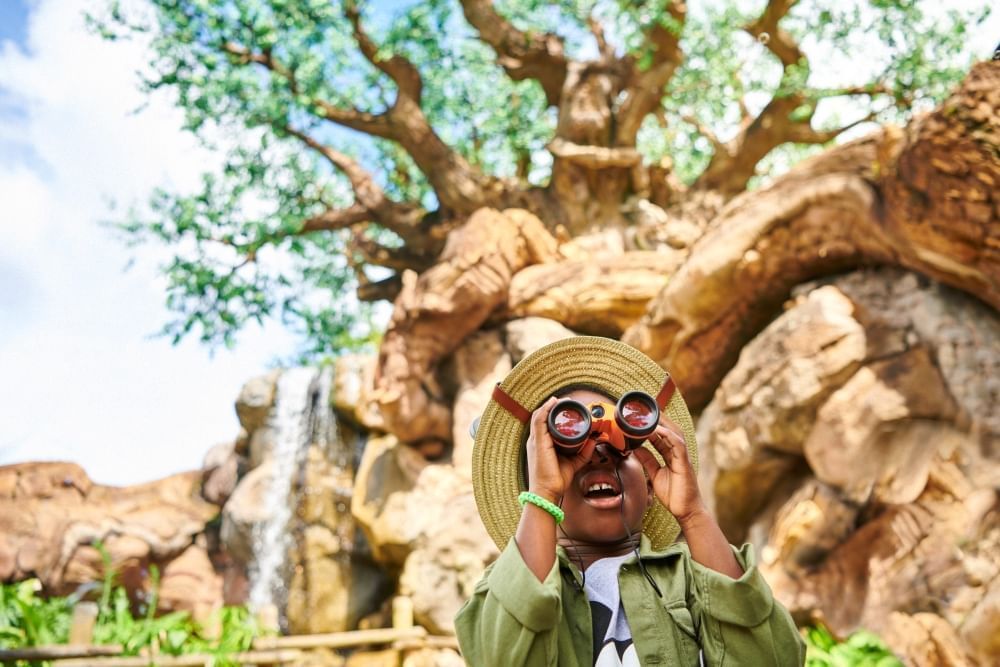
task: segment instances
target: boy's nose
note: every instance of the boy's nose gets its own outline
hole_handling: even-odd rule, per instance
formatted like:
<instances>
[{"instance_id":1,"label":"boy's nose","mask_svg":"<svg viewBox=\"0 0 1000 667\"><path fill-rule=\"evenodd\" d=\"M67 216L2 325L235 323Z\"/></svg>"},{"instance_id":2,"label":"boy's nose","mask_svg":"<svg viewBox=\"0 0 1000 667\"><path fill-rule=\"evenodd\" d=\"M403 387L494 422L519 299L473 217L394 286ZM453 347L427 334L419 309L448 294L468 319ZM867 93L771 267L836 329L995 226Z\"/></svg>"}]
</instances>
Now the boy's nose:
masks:
<instances>
[{"instance_id":1,"label":"boy's nose","mask_svg":"<svg viewBox=\"0 0 1000 667\"><path fill-rule=\"evenodd\" d=\"M597 461L601 463L606 463L613 460L613 447L608 443L600 443L595 447L594 454Z\"/></svg>"}]
</instances>

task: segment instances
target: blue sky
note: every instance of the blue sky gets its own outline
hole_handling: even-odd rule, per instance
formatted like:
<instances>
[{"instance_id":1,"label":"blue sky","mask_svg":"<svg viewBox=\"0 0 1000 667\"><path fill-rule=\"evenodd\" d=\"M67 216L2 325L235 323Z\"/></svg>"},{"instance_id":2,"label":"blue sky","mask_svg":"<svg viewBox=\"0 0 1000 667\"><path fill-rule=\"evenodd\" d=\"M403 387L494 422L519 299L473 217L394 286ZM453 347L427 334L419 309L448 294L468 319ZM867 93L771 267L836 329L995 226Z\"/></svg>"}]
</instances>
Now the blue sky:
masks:
<instances>
[{"instance_id":1,"label":"blue sky","mask_svg":"<svg viewBox=\"0 0 1000 667\"><path fill-rule=\"evenodd\" d=\"M0 5L0 41L11 40L21 45L24 40L30 4L27 0L1 0Z\"/></svg>"},{"instance_id":2,"label":"blue sky","mask_svg":"<svg viewBox=\"0 0 1000 667\"><path fill-rule=\"evenodd\" d=\"M162 280L155 268L163 253L154 249L128 250L99 223L109 217L109 197L125 205L144 202L154 186L193 187L196 176L214 159L180 131L180 114L164 99L152 99L141 113L133 113L144 102L137 90L135 70L143 57L139 44L108 44L82 28L81 10L92 0L39 0L29 3L0 0L0 202L0 383L0 464L32 460L71 460L80 463L97 482L128 485L199 467L209 447L235 437L239 429L232 404L245 380L266 371L273 358L291 352L293 340L278 327L247 332L236 351L218 350L213 354L193 341L174 347L153 335L167 319ZM122 270L134 255L137 262L127 273Z\"/></svg>"}]
</instances>

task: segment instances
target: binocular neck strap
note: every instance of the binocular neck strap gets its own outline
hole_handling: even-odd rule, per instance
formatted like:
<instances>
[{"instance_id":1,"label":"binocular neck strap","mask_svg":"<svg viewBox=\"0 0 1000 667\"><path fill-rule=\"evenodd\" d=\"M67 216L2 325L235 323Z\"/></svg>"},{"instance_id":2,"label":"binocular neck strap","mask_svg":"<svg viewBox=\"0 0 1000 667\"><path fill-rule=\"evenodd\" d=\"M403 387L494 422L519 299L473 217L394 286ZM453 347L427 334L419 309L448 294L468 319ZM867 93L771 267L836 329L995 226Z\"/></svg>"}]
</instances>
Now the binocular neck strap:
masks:
<instances>
[{"instance_id":1,"label":"binocular neck strap","mask_svg":"<svg viewBox=\"0 0 1000 667\"><path fill-rule=\"evenodd\" d=\"M531 412L522 406L514 399L505 392L498 383L495 387L492 393L492 398L502 407L523 424L527 424L531 416Z\"/></svg>"},{"instance_id":2,"label":"binocular neck strap","mask_svg":"<svg viewBox=\"0 0 1000 667\"><path fill-rule=\"evenodd\" d=\"M661 411L665 409L677 387L669 373L663 385L655 398L655 402Z\"/></svg>"}]
</instances>

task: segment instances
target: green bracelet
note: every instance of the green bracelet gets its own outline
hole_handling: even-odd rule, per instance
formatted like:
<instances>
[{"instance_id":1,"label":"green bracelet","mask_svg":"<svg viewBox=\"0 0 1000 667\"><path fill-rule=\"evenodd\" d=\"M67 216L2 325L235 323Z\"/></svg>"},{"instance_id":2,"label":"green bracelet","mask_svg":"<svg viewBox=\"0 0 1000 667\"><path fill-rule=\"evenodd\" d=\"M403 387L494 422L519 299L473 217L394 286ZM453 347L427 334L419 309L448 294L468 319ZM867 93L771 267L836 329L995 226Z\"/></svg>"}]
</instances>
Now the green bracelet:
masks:
<instances>
[{"instance_id":1,"label":"green bracelet","mask_svg":"<svg viewBox=\"0 0 1000 667\"><path fill-rule=\"evenodd\" d=\"M555 520L557 525L562 523L565 517L563 510L552 502L532 492L524 491L519 494L518 501L522 507L528 502L540 508L550 514Z\"/></svg>"}]
</instances>

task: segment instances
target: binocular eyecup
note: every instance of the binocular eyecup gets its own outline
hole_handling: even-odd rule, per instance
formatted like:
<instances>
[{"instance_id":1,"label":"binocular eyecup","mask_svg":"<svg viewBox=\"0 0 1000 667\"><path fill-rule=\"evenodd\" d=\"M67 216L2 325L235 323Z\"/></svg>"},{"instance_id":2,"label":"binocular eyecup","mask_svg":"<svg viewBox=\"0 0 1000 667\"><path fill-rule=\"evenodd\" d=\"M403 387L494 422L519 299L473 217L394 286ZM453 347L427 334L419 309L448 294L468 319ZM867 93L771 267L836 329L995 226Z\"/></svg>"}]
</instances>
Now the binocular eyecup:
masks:
<instances>
[{"instance_id":1,"label":"binocular eyecup","mask_svg":"<svg viewBox=\"0 0 1000 667\"><path fill-rule=\"evenodd\" d=\"M604 403L593 403L588 406L578 401L567 398L559 400L548 415L547 428L559 454L571 456L579 452L589 440L608 442L624 456L641 445L654 432L659 421L660 411L654 399L643 391L632 391L623 395L615 405Z\"/></svg>"}]
</instances>

